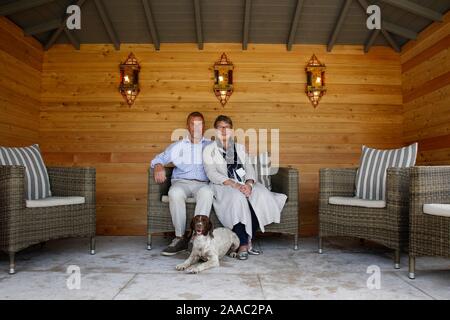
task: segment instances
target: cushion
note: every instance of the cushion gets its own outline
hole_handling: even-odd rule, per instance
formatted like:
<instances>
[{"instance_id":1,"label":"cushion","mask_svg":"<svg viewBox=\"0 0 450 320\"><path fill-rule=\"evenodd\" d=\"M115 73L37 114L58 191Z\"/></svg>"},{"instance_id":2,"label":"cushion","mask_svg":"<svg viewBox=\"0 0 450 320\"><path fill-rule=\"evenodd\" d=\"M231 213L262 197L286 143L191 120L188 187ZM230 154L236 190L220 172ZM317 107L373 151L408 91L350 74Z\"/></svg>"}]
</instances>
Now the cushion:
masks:
<instances>
[{"instance_id":1,"label":"cushion","mask_svg":"<svg viewBox=\"0 0 450 320\"><path fill-rule=\"evenodd\" d=\"M268 190L272 190L271 176L273 173L273 169L271 168L271 164L270 157L268 152L264 152L266 153L260 153L257 157L255 156L250 156L250 160L253 166L255 171L258 178L258 182L264 185Z\"/></svg>"},{"instance_id":2,"label":"cushion","mask_svg":"<svg viewBox=\"0 0 450 320\"><path fill-rule=\"evenodd\" d=\"M368 200L386 200L386 181L387 169L392 167L403 168L414 166L416 161L418 148L418 144L415 143L410 146L398 149L388 150L380 150L369 148L363 145L359 168L356 177L356 196L361 199Z\"/></svg>"},{"instance_id":3,"label":"cushion","mask_svg":"<svg viewBox=\"0 0 450 320\"><path fill-rule=\"evenodd\" d=\"M29 208L40 208L53 207L60 206L73 205L84 204L85 202L85 198L83 197L48 197L48 198L36 200L26 200L26 207Z\"/></svg>"},{"instance_id":4,"label":"cushion","mask_svg":"<svg viewBox=\"0 0 450 320\"><path fill-rule=\"evenodd\" d=\"M366 200L355 197L330 197L329 200L329 204L337 205L352 206L370 208L385 208L386 206L386 202L381 200Z\"/></svg>"},{"instance_id":5,"label":"cushion","mask_svg":"<svg viewBox=\"0 0 450 320\"><path fill-rule=\"evenodd\" d=\"M450 204L425 204L423 208L423 213L433 215L445 217L450 217Z\"/></svg>"},{"instance_id":6,"label":"cushion","mask_svg":"<svg viewBox=\"0 0 450 320\"><path fill-rule=\"evenodd\" d=\"M50 184L47 170L41 155L40 150L38 145L33 145L33 146L21 148L10 148L0 147L0 165L6 165L25 166L26 192L26 199L31 200L36 200L45 198L51 196Z\"/></svg>"},{"instance_id":7,"label":"cushion","mask_svg":"<svg viewBox=\"0 0 450 320\"><path fill-rule=\"evenodd\" d=\"M161 202L162 201L164 203L169 203L169 197L168 195L164 195L163 194ZM188 197L186 200L186 203L196 203L196 199L192 197Z\"/></svg>"}]
</instances>

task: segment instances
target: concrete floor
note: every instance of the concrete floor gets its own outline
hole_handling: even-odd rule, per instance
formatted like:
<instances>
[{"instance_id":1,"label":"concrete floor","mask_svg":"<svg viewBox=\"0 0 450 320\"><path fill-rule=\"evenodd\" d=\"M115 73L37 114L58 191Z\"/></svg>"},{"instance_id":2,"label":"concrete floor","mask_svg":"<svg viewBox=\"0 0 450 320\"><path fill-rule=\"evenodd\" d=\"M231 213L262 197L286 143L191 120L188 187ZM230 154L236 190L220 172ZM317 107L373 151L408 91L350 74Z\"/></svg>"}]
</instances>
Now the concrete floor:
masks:
<instances>
[{"instance_id":1,"label":"concrete floor","mask_svg":"<svg viewBox=\"0 0 450 320\"><path fill-rule=\"evenodd\" d=\"M265 252L260 256L250 256L249 260L243 261L225 257L220 268L211 269L196 276L175 271L175 266L188 256L184 253L173 257L164 257L159 254L169 240L161 237L154 238L154 249L147 252L145 237L97 237L97 255L89 256L87 239L68 239L48 242L43 248L36 246L19 253L17 257L17 275L8 275L8 257L0 254L0 299L223 299L228 300L241 299L450 299L450 259L438 258L418 258L416 280L409 280L407 276L407 256L402 256L402 269L394 271L391 251L370 244L361 245L358 240L342 239L332 239L324 241L324 254L317 254L317 238L302 238L299 251L292 251L292 238L277 235L260 239L257 244ZM70 276L67 272L68 266L79 266L81 273L81 289L68 290L67 283ZM367 282L371 274L367 273L367 268L374 265L380 268L380 289L368 289Z\"/></svg>"}]
</instances>

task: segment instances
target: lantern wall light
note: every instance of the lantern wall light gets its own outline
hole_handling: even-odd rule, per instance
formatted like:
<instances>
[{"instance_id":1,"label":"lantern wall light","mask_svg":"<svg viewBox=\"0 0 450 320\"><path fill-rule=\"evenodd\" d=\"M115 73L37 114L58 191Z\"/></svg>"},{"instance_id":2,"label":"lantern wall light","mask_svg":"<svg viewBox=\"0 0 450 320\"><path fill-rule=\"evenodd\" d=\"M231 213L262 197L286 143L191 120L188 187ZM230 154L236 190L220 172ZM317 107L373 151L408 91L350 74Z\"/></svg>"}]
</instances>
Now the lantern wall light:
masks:
<instances>
[{"instance_id":1,"label":"lantern wall light","mask_svg":"<svg viewBox=\"0 0 450 320\"><path fill-rule=\"evenodd\" d=\"M214 78L215 82L214 87L214 92L216 96L222 105L223 107L227 103L232 94L234 89L233 84L233 74L234 66L231 61L229 61L225 53L223 53L219 61L216 62L214 66Z\"/></svg>"},{"instance_id":2,"label":"lantern wall light","mask_svg":"<svg viewBox=\"0 0 450 320\"><path fill-rule=\"evenodd\" d=\"M120 65L120 83L119 90L121 94L124 98L129 106L133 105L140 91L139 79L140 67L138 62L133 53L130 53L126 61Z\"/></svg>"},{"instance_id":3,"label":"lantern wall light","mask_svg":"<svg viewBox=\"0 0 450 320\"><path fill-rule=\"evenodd\" d=\"M319 103L319 102L326 92L325 80L325 76L326 66L319 61L317 57L313 55L305 69L307 76L306 93L315 109Z\"/></svg>"}]
</instances>

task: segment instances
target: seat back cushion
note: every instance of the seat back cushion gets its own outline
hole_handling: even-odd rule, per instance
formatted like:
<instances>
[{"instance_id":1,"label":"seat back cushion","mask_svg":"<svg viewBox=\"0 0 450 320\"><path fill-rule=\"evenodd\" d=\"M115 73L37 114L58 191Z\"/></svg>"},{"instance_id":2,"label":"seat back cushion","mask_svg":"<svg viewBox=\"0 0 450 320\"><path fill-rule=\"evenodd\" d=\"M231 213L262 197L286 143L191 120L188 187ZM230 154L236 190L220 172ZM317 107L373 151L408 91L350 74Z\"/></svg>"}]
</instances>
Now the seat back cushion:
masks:
<instances>
[{"instance_id":1,"label":"seat back cushion","mask_svg":"<svg viewBox=\"0 0 450 320\"><path fill-rule=\"evenodd\" d=\"M34 146L19 148L12 148L0 147L0 165L6 165L23 166L25 167L26 193L27 200L36 200L46 198L51 196L50 184L48 174L38 145L32 145Z\"/></svg>"},{"instance_id":2,"label":"seat back cushion","mask_svg":"<svg viewBox=\"0 0 450 320\"><path fill-rule=\"evenodd\" d=\"M386 200L386 181L387 169L392 167L403 168L414 166L416 161L418 149L418 144L415 143L411 145L400 149L384 150L373 149L366 146L362 146L362 153L359 168L356 177L356 197L367 200Z\"/></svg>"},{"instance_id":3,"label":"seat back cushion","mask_svg":"<svg viewBox=\"0 0 450 320\"><path fill-rule=\"evenodd\" d=\"M268 152L264 152L266 153L261 153L256 156L251 156L250 160L254 168L258 178L258 182L264 185L268 190L272 190L271 176L272 172L271 163L270 157Z\"/></svg>"}]
</instances>

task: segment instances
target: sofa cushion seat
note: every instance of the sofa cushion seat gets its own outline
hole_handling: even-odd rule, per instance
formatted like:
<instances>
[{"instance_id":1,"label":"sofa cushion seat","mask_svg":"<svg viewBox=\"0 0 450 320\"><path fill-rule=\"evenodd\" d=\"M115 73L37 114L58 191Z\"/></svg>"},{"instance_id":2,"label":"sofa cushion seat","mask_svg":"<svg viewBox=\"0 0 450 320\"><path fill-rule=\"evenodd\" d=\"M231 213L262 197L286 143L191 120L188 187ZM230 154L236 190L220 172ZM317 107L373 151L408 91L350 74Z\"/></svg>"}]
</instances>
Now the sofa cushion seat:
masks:
<instances>
[{"instance_id":1,"label":"sofa cushion seat","mask_svg":"<svg viewBox=\"0 0 450 320\"><path fill-rule=\"evenodd\" d=\"M164 195L163 194L161 202L162 201L164 203L169 203L169 197L168 195ZM196 199L192 197L188 197L186 200L186 203L196 203Z\"/></svg>"},{"instance_id":2,"label":"sofa cushion seat","mask_svg":"<svg viewBox=\"0 0 450 320\"><path fill-rule=\"evenodd\" d=\"M425 204L423 207L423 212L426 214L445 217L450 217L450 204Z\"/></svg>"},{"instance_id":3,"label":"sofa cushion seat","mask_svg":"<svg viewBox=\"0 0 450 320\"><path fill-rule=\"evenodd\" d=\"M329 204L337 205L352 206L358 207L373 208L385 208L386 206L386 201L382 200L367 200L361 199L357 197L330 197L329 200Z\"/></svg>"},{"instance_id":4,"label":"sofa cushion seat","mask_svg":"<svg viewBox=\"0 0 450 320\"><path fill-rule=\"evenodd\" d=\"M85 198L83 197L50 197L46 198L37 200L26 200L26 207L29 208L44 208L60 206L74 205L83 204L85 203Z\"/></svg>"}]
</instances>

